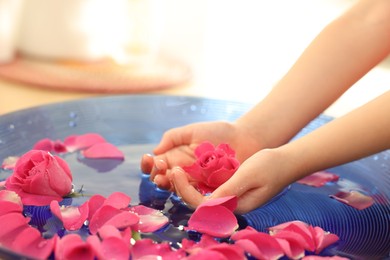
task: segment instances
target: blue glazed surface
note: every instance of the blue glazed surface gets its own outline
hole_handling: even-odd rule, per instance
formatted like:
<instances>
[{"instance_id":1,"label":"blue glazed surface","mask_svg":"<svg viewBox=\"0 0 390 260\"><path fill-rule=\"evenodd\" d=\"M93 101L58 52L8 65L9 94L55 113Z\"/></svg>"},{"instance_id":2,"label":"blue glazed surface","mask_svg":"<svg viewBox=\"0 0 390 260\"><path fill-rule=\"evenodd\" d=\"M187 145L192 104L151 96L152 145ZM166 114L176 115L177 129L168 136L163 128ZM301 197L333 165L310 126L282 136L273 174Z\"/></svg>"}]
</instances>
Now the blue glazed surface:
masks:
<instances>
[{"instance_id":1,"label":"blue glazed surface","mask_svg":"<svg viewBox=\"0 0 390 260\"><path fill-rule=\"evenodd\" d=\"M192 97L149 95L124 95L99 98L93 98L38 107L0 116L0 162L9 156L20 155L31 149L35 142L43 138L62 139L70 135L97 132L124 152L126 156L125 162L86 160L75 154L63 155L74 175L74 182L76 190L82 191L86 196L63 201L64 203L78 205L87 200L89 195L97 193L107 196L114 191L123 191L131 196L133 205L142 204L163 210L170 218L170 225L162 230L149 236L157 241L170 240L173 245L191 234L180 231L177 227L186 223L191 212L167 192L156 189L140 171L139 166L142 153L150 153L165 131L170 128L200 121L224 120L233 121L249 109L252 105L236 102ZM324 255L338 254L356 259L384 259L390 254L390 152L386 151L379 154L328 170L341 176L340 181L321 188L315 188L298 184L294 184L265 206L240 217L243 226L248 224L264 232L268 227L283 222L297 219L319 226L340 236L340 242L324 251ZM340 190L358 190L375 198L375 205L365 210L359 211L328 197ZM25 214L32 216L33 223L47 236L59 230L59 225L45 208L25 208ZM312 122L298 134L297 138L328 122L332 118L321 116ZM12 257L12 252L0 249L0 257ZM6 178L10 173L6 171L0 171L0 180Z\"/></svg>"}]
</instances>

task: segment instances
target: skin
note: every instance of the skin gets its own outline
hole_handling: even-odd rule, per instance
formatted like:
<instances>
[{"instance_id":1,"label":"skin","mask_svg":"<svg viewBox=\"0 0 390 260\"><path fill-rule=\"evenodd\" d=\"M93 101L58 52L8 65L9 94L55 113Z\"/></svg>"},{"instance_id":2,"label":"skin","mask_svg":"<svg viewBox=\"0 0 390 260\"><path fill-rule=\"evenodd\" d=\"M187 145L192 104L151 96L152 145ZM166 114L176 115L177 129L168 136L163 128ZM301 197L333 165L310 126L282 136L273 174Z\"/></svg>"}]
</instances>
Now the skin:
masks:
<instances>
[{"instance_id":1,"label":"skin","mask_svg":"<svg viewBox=\"0 0 390 260\"><path fill-rule=\"evenodd\" d=\"M141 162L141 167L159 187L175 191L188 205L196 207L206 199L232 195L236 195L239 199L237 213L245 213L264 204L288 185L297 180L316 171L325 169L359 159L390 148L390 91L349 113L332 121L300 139L288 142L301 129L328 107L357 81L390 54L390 0L360 0L348 11L325 27L307 48L292 67L265 98L235 122L215 122L197 123L169 130L163 136L161 141L153 151L156 156L144 155ZM193 150L205 139L215 144L228 143L236 150L237 156L242 164L234 176L207 197L203 197L192 185L192 181L179 166L191 165L194 161Z\"/></svg>"}]
</instances>

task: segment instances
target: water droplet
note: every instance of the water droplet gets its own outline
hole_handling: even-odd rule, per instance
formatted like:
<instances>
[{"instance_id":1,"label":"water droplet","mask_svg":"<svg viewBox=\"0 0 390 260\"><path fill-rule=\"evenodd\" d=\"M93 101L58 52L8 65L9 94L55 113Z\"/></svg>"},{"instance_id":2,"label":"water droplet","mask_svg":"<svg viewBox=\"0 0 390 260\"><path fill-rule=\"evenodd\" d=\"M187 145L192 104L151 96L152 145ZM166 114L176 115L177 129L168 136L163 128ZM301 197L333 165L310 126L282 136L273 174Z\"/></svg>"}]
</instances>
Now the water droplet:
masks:
<instances>
[{"instance_id":1,"label":"water droplet","mask_svg":"<svg viewBox=\"0 0 390 260\"><path fill-rule=\"evenodd\" d=\"M200 111L201 114L206 114L207 110L206 108L202 108Z\"/></svg>"},{"instance_id":2,"label":"water droplet","mask_svg":"<svg viewBox=\"0 0 390 260\"><path fill-rule=\"evenodd\" d=\"M70 112L69 115L70 118L77 118L78 116L79 115L75 112Z\"/></svg>"},{"instance_id":3,"label":"water droplet","mask_svg":"<svg viewBox=\"0 0 390 260\"><path fill-rule=\"evenodd\" d=\"M191 111L196 111L197 110L197 106L195 105L191 105L190 108Z\"/></svg>"},{"instance_id":4,"label":"water droplet","mask_svg":"<svg viewBox=\"0 0 390 260\"><path fill-rule=\"evenodd\" d=\"M70 127L76 127L77 125L78 124L74 121L70 121L69 124Z\"/></svg>"},{"instance_id":5,"label":"water droplet","mask_svg":"<svg viewBox=\"0 0 390 260\"><path fill-rule=\"evenodd\" d=\"M375 161L379 159L379 157L380 156L376 155L373 157L373 161L374 159Z\"/></svg>"},{"instance_id":6,"label":"water droplet","mask_svg":"<svg viewBox=\"0 0 390 260\"><path fill-rule=\"evenodd\" d=\"M47 240L43 240L38 244L38 248L42 248L46 246L48 242Z\"/></svg>"},{"instance_id":7,"label":"water droplet","mask_svg":"<svg viewBox=\"0 0 390 260\"><path fill-rule=\"evenodd\" d=\"M10 124L8 128L10 129L8 130L14 130L15 129L15 125L14 124Z\"/></svg>"}]
</instances>

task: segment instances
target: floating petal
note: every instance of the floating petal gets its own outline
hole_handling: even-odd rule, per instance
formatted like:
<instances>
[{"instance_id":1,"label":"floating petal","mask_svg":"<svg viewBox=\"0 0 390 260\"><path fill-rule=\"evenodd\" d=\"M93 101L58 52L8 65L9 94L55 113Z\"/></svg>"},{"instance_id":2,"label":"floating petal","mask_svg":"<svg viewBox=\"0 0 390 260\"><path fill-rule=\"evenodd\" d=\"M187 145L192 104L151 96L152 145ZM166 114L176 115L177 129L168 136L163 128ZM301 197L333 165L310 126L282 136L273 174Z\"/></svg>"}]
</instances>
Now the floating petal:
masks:
<instances>
[{"instance_id":1,"label":"floating petal","mask_svg":"<svg viewBox=\"0 0 390 260\"><path fill-rule=\"evenodd\" d=\"M185 257L185 251L178 249L180 250L173 251L171 247L167 242L157 243L150 239L144 238L146 239L137 240L132 249L132 259L167 259L171 260L182 259Z\"/></svg>"},{"instance_id":2,"label":"floating petal","mask_svg":"<svg viewBox=\"0 0 390 260\"><path fill-rule=\"evenodd\" d=\"M257 246L257 250L254 250L249 247L244 248L253 251L249 252L259 259L278 259L284 255L284 252L275 238L270 235L266 233L261 232L257 232L250 227L239 231L232 235L232 240L237 241L247 240L251 241Z\"/></svg>"},{"instance_id":3,"label":"floating petal","mask_svg":"<svg viewBox=\"0 0 390 260\"><path fill-rule=\"evenodd\" d=\"M342 192L344 191L340 192L336 193L338 194L330 195L330 197L350 206L351 206L359 210L362 210L367 208L373 205L374 201L372 197L366 195L358 191Z\"/></svg>"},{"instance_id":4,"label":"floating petal","mask_svg":"<svg viewBox=\"0 0 390 260\"><path fill-rule=\"evenodd\" d=\"M130 259L130 254L129 247L124 241L122 238L115 237L111 236L104 239L103 240L100 245L101 249L101 259Z\"/></svg>"},{"instance_id":5,"label":"floating petal","mask_svg":"<svg viewBox=\"0 0 390 260\"><path fill-rule=\"evenodd\" d=\"M35 143L32 149L35 150L41 150L49 152L62 153L68 152L67 151L67 149L65 145L62 141L58 140L54 141L48 138L44 138L46 139L42 139Z\"/></svg>"},{"instance_id":6,"label":"floating petal","mask_svg":"<svg viewBox=\"0 0 390 260\"><path fill-rule=\"evenodd\" d=\"M77 234L68 234L63 237L57 241L55 248L55 253L56 259L79 259L92 260L96 257L92 246L88 243L83 241L81 237Z\"/></svg>"},{"instance_id":7,"label":"floating petal","mask_svg":"<svg viewBox=\"0 0 390 260\"><path fill-rule=\"evenodd\" d=\"M131 207L130 211L138 215L140 219L136 226L133 228L135 229L145 233L152 232L156 231L165 226L169 223L169 218L162 213L161 211L141 205L136 205L138 206Z\"/></svg>"},{"instance_id":8,"label":"floating petal","mask_svg":"<svg viewBox=\"0 0 390 260\"><path fill-rule=\"evenodd\" d=\"M204 206L200 205L196 210L189 219L188 224L187 230L193 230L213 236L218 237L227 237L231 235L238 227L237 219L236 218L232 211L225 207L220 205L210 206Z\"/></svg>"},{"instance_id":9,"label":"floating petal","mask_svg":"<svg viewBox=\"0 0 390 260\"><path fill-rule=\"evenodd\" d=\"M22 213L23 209L23 205L21 199L18 194L13 191L5 190L0 190L0 215L3 215L12 212Z\"/></svg>"},{"instance_id":10,"label":"floating petal","mask_svg":"<svg viewBox=\"0 0 390 260\"><path fill-rule=\"evenodd\" d=\"M93 195L88 201L88 205L89 211L88 216L88 220L91 220L92 216L94 215L97 210L103 206L106 199L106 198L101 195L97 194L95 195Z\"/></svg>"},{"instance_id":11,"label":"floating petal","mask_svg":"<svg viewBox=\"0 0 390 260\"><path fill-rule=\"evenodd\" d=\"M28 226L28 227L18 234L14 234L14 240L11 247L13 251L21 253L34 259L46 259L50 256L54 249L57 239L57 235L52 238L48 239L43 238L38 230L32 227Z\"/></svg>"},{"instance_id":12,"label":"floating petal","mask_svg":"<svg viewBox=\"0 0 390 260\"><path fill-rule=\"evenodd\" d=\"M80 135L76 135L68 136L64 141L65 146L67 147L68 151L73 152L73 151L85 149L93 145L100 143L104 143L107 141L100 134L94 133L86 133L88 134Z\"/></svg>"},{"instance_id":13,"label":"floating petal","mask_svg":"<svg viewBox=\"0 0 390 260\"><path fill-rule=\"evenodd\" d=\"M13 170L19 158L18 156L10 156L6 158L5 158L2 163L1 168L5 170Z\"/></svg>"},{"instance_id":14,"label":"floating petal","mask_svg":"<svg viewBox=\"0 0 390 260\"><path fill-rule=\"evenodd\" d=\"M119 210L109 205L104 205L95 212L90 221L89 227L91 234L96 234L98 230L104 225L112 225L118 228L125 228L135 224L139 222L139 217L135 214L131 212Z\"/></svg>"},{"instance_id":15,"label":"floating petal","mask_svg":"<svg viewBox=\"0 0 390 260\"><path fill-rule=\"evenodd\" d=\"M7 223L7 225L3 224L0 230L0 245L7 246L5 247L10 247L15 238L15 235L21 232L25 229L29 227L28 223L30 220L29 218L25 218L22 214L18 213L10 213L0 216L0 223Z\"/></svg>"},{"instance_id":16,"label":"floating petal","mask_svg":"<svg viewBox=\"0 0 390 260\"><path fill-rule=\"evenodd\" d=\"M62 206L60 207L58 202L53 200L50 204L50 209L53 214L62 221L63 225L66 230L77 230L81 228L88 216L88 203L85 203L80 206Z\"/></svg>"},{"instance_id":17,"label":"floating petal","mask_svg":"<svg viewBox=\"0 0 390 260\"><path fill-rule=\"evenodd\" d=\"M218 205L226 207L228 209L233 212L236 208L238 203L238 198L235 196L226 196L224 197L212 199L209 199L204 202L199 207L214 206Z\"/></svg>"},{"instance_id":18,"label":"floating petal","mask_svg":"<svg viewBox=\"0 0 390 260\"><path fill-rule=\"evenodd\" d=\"M131 197L126 194L122 192L112 192L107 198L104 203L104 205L109 205L114 207L115 208L120 209L124 209L129 207L131 201Z\"/></svg>"},{"instance_id":19,"label":"floating petal","mask_svg":"<svg viewBox=\"0 0 390 260\"><path fill-rule=\"evenodd\" d=\"M317 187L321 187L325 185L326 183L331 182L336 182L339 180L339 176L336 174L331 173L324 171L319 171L321 172L316 172L301 179L297 181L299 183L311 186Z\"/></svg>"},{"instance_id":20,"label":"floating petal","mask_svg":"<svg viewBox=\"0 0 390 260\"><path fill-rule=\"evenodd\" d=\"M97 159L102 158L100 159L106 158L113 159L124 160L124 153L117 148L117 147L112 144L108 143L98 143L82 151L83 156L86 158L90 158Z\"/></svg>"},{"instance_id":21,"label":"floating petal","mask_svg":"<svg viewBox=\"0 0 390 260\"><path fill-rule=\"evenodd\" d=\"M290 242L291 246L292 245L298 246L305 249L309 251L315 251L315 242L313 236L313 227L304 222L300 221L289 221L291 222L286 222L276 226L269 228L271 234L278 238L282 238Z\"/></svg>"},{"instance_id":22,"label":"floating petal","mask_svg":"<svg viewBox=\"0 0 390 260\"><path fill-rule=\"evenodd\" d=\"M340 239L339 238L337 235L327 232L326 232L320 227L314 227L314 229L313 230L316 247L315 253L317 254L327 247L336 242Z\"/></svg>"}]
</instances>

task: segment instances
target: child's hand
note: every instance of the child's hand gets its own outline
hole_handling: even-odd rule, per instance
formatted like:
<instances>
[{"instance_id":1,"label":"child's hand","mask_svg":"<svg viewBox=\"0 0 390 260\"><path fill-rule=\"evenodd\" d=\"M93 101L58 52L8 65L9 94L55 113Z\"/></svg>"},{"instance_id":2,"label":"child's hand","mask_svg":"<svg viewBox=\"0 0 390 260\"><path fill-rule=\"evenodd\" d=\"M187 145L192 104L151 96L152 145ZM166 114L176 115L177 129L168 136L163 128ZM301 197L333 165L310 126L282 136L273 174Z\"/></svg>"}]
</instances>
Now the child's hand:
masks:
<instances>
[{"instance_id":1,"label":"child's hand","mask_svg":"<svg viewBox=\"0 0 390 260\"><path fill-rule=\"evenodd\" d=\"M208 141L216 145L223 143L229 144L236 152L237 159L242 162L255 152L261 148L259 140L257 140L243 128L236 124L225 122L206 122L204 123L196 123L185 126L172 129L166 132L163 136L161 141L154 150L155 156L147 155L143 156L141 162L141 168L144 173L150 174L150 179L157 184L158 187L165 189L172 190L171 184L167 177L167 175L172 168L178 166L188 166L193 164L195 160L194 151L197 146L204 141Z\"/></svg>"},{"instance_id":2,"label":"child's hand","mask_svg":"<svg viewBox=\"0 0 390 260\"><path fill-rule=\"evenodd\" d=\"M218 188L209 196L202 196L193 186L188 178L188 174L184 172L182 168L175 168L166 175L177 194L189 206L195 208L205 200L209 198L216 198L233 195L238 196L238 205L236 212L242 214L250 211L264 204L271 199L288 186L294 176L294 172L291 167L293 165L286 156L276 149L266 149L255 154L244 162L232 177Z\"/></svg>"}]
</instances>

